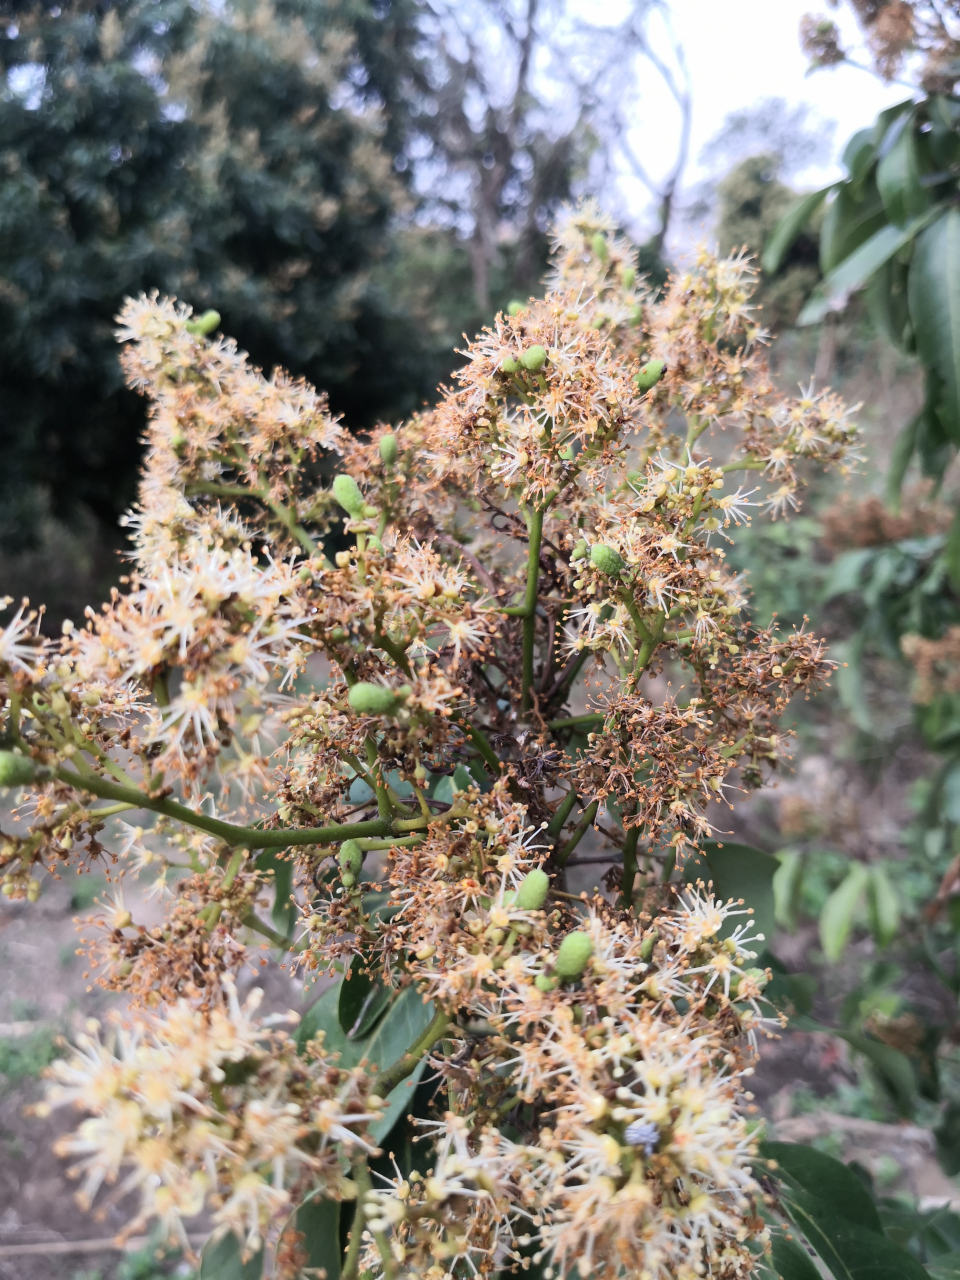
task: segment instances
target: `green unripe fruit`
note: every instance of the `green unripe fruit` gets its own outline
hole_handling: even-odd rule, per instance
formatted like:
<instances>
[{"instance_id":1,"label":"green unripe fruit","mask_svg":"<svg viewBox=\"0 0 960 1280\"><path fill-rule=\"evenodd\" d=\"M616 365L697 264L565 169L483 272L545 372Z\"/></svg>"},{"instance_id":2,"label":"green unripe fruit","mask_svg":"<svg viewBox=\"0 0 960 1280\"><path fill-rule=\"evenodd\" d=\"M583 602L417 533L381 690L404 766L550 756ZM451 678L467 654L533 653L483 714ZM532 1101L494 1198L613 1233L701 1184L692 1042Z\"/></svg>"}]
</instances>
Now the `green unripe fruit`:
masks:
<instances>
[{"instance_id":1,"label":"green unripe fruit","mask_svg":"<svg viewBox=\"0 0 960 1280\"><path fill-rule=\"evenodd\" d=\"M501 364L501 369L504 373L511 374L518 372L521 366L518 360L509 356L504 358Z\"/></svg>"},{"instance_id":2,"label":"green unripe fruit","mask_svg":"<svg viewBox=\"0 0 960 1280\"><path fill-rule=\"evenodd\" d=\"M361 513L364 518L371 518L378 515L378 509L368 504L364 503L361 510Z\"/></svg>"},{"instance_id":3,"label":"green unripe fruit","mask_svg":"<svg viewBox=\"0 0 960 1280\"><path fill-rule=\"evenodd\" d=\"M768 983L769 979L765 970L757 968L753 968L745 971L744 977L752 980L758 990L762 991Z\"/></svg>"},{"instance_id":4,"label":"green unripe fruit","mask_svg":"<svg viewBox=\"0 0 960 1280\"><path fill-rule=\"evenodd\" d=\"M624 567L624 562L619 554L615 549L604 544L596 544L591 548L590 555L591 561L596 568L605 575L613 577L619 575Z\"/></svg>"},{"instance_id":5,"label":"green unripe fruit","mask_svg":"<svg viewBox=\"0 0 960 1280\"><path fill-rule=\"evenodd\" d=\"M520 357L521 363L524 368L532 372L537 372L541 370L546 362L547 358L547 353L544 347L538 344L531 347L525 350Z\"/></svg>"},{"instance_id":6,"label":"green unripe fruit","mask_svg":"<svg viewBox=\"0 0 960 1280\"><path fill-rule=\"evenodd\" d=\"M14 752L0 751L0 786L7 787L22 786L34 781L36 777L36 766L32 759Z\"/></svg>"},{"instance_id":7,"label":"green unripe fruit","mask_svg":"<svg viewBox=\"0 0 960 1280\"><path fill-rule=\"evenodd\" d=\"M220 313L212 309L206 311L200 316L185 323L185 329L194 336L206 336L216 329L222 319Z\"/></svg>"},{"instance_id":8,"label":"green unripe fruit","mask_svg":"<svg viewBox=\"0 0 960 1280\"><path fill-rule=\"evenodd\" d=\"M340 848L338 859L341 868L342 878L349 874L355 877L359 876L363 862L363 852L359 844L356 840L351 839L343 842Z\"/></svg>"},{"instance_id":9,"label":"green unripe fruit","mask_svg":"<svg viewBox=\"0 0 960 1280\"><path fill-rule=\"evenodd\" d=\"M562 449L559 455L561 460L567 462L572 462L574 459L574 449L572 444Z\"/></svg>"},{"instance_id":10,"label":"green unripe fruit","mask_svg":"<svg viewBox=\"0 0 960 1280\"><path fill-rule=\"evenodd\" d=\"M334 478L332 489L335 498L339 504L347 513L355 518L362 518L365 504L357 482L350 475L340 474Z\"/></svg>"},{"instance_id":11,"label":"green unripe fruit","mask_svg":"<svg viewBox=\"0 0 960 1280\"><path fill-rule=\"evenodd\" d=\"M632 289L636 278L636 270L632 267L628 267L624 269L621 279L623 287L628 290Z\"/></svg>"},{"instance_id":12,"label":"green unripe fruit","mask_svg":"<svg viewBox=\"0 0 960 1280\"><path fill-rule=\"evenodd\" d=\"M592 237L591 246L594 253L602 262L606 262L609 256L609 252L606 238L602 232L598 232Z\"/></svg>"},{"instance_id":13,"label":"green unripe fruit","mask_svg":"<svg viewBox=\"0 0 960 1280\"><path fill-rule=\"evenodd\" d=\"M556 989L559 984L557 979L544 973L540 973L535 978L535 985L540 992L548 993Z\"/></svg>"},{"instance_id":14,"label":"green unripe fruit","mask_svg":"<svg viewBox=\"0 0 960 1280\"><path fill-rule=\"evenodd\" d=\"M369 534L367 540L368 549L369 548L375 549L378 553L383 554L384 552L384 548L381 539L375 534Z\"/></svg>"},{"instance_id":15,"label":"green unripe fruit","mask_svg":"<svg viewBox=\"0 0 960 1280\"><path fill-rule=\"evenodd\" d=\"M348 697L349 704L353 710L364 715L389 715L395 711L401 700L395 691L380 685L367 682L360 682L351 688Z\"/></svg>"},{"instance_id":16,"label":"green unripe fruit","mask_svg":"<svg viewBox=\"0 0 960 1280\"><path fill-rule=\"evenodd\" d=\"M392 466L396 463L399 452L398 440L395 434L390 433L380 438L379 447L380 456L383 463L388 466Z\"/></svg>"},{"instance_id":17,"label":"green unripe fruit","mask_svg":"<svg viewBox=\"0 0 960 1280\"><path fill-rule=\"evenodd\" d=\"M543 906L550 888L550 878L542 869L537 868L531 871L521 883L517 891L515 904L518 909L531 911L538 910Z\"/></svg>"},{"instance_id":18,"label":"green unripe fruit","mask_svg":"<svg viewBox=\"0 0 960 1280\"><path fill-rule=\"evenodd\" d=\"M575 980L581 976L593 952L593 942L589 935L581 931L577 931L566 936L561 943L554 966L556 975L563 980Z\"/></svg>"},{"instance_id":19,"label":"green unripe fruit","mask_svg":"<svg viewBox=\"0 0 960 1280\"><path fill-rule=\"evenodd\" d=\"M645 392L651 389L661 378L667 369L664 360L650 360L643 365L634 380L639 390Z\"/></svg>"},{"instance_id":20,"label":"green unripe fruit","mask_svg":"<svg viewBox=\"0 0 960 1280\"><path fill-rule=\"evenodd\" d=\"M581 539L575 546L571 555L571 560L576 561L585 558L588 554L589 549L586 540Z\"/></svg>"},{"instance_id":21,"label":"green unripe fruit","mask_svg":"<svg viewBox=\"0 0 960 1280\"><path fill-rule=\"evenodd\" d=\"M513 299L508 304L507 311L510 316L515 316L521 313L525 309L525 305L521 300Z\"/></svg>"}]
</instances>

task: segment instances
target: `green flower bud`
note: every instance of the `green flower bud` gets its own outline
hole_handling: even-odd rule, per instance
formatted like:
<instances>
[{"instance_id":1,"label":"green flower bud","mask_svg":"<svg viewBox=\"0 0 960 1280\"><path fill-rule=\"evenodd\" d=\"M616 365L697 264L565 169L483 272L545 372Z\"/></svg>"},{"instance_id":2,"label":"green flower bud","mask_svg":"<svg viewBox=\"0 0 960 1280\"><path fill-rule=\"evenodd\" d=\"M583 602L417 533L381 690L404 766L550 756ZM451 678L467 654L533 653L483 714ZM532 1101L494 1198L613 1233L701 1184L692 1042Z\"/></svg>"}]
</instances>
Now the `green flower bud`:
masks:
<instances>
[{"instance_id":1,"label":"green flower bud","mask_svg":"<svg viewBox=\"0 0 960 1280\"><path fill-rule=\"evenodd\" d=\"M364 503L361 510L362 517L369 519L378 515L378 509L368 504Z\"/></svg>"},{"instance_id":2,"label":"green flower bud","mask_svg":"<svg viewBox=\"0 0 960 1280\"><path fill-rule=\"evenodd\" d=\"M220 313L212 309L206 311L200 316L185 323L185 329L194 336L206 336L216 329L222 319Z\"/></svg>"},{"instance_id":3,"label":"green flower bud","mask_svg":"<svg viewBox=\"0 0 960 1280\"><path fill-rule=\"evenodd\" d=\"M351 516L355 518L362 518L365 503L357 483L352 476L341 474L335 477L332 486L334 497L341 507Z\"/></svg>"},{"instance_id":4,"label":"green flower bud","mask_svg":"<svg viewBox=\"0 0 960 1280\"><path fill-rule=\"evenodd\" d=\"M360 682L352 687L348 696L349 705L357 712L364 715L390 715L395 711L402 700L400 692L370 682Z\"/></svg>"},{"instance_id":5,"label":"green flower bud","mask_svg":"<svg viewBox=\"0 0 960 1280\"><path fill-rule=\"evenodd\" d=\"M666 371L666 363L662 360L651 360L642 366L634 380L640 392L646 392L656 385Z\"/></svg>"},{"instance_id":6,"label":"green flower bud","mask_svg":"<svg viewBox=\"0 0 960 1280\"><path fill-rule=\"evenodd\" d=\"M511 374L518 372L521 366L518 360L509 356L504 358L501 364L501 369L504 373Z\"/></svg>"},{"instance_id":7,"label":"green flower bud","mask_svg":"<svg viewBox=\"0 0 960 1280\"><path fill-rule=\"evenodd\" d=\"M640 958L644 961L648 961L652 955L657 942L659 939L659 933L655 930L643 938L640 949Z\"/></svg>"},{"instance_id":8,"label":"green flower bud","mask_svg":"<svg viewBox=\"0 0 960 1280\"><path fill-rule=\"evenodd\" d=\"M516 907L521 910L539 910L545 902L550 886L549 876L541 869L537 868L528 873L518 888L516 896Z\"/></svg>"},{"instance_id":9,"label":"green flower bud","mask_svg":"<svg viewBox=\"0 0 960 1280\"><path fill-rule=\"evenodd\" d=\"M378 553L383 554L384 552L384 548L381 539L375 534L369 534L367 540L368 549L369 548L375 549Z\"/></svg>"},{"instance_id":10,"label":"green flower bud","mask_svg":"<svg viewBox=\"0 0 960 1280\"><path fill-rule=\"evenodd\" d=\"M593 252L602 262L606 262L609 256L609 252L606 238L602 232L598 232L592 237L591 244Z\"/></svg>"},{"instance_id":11,"label":"green flower bud","mask_svg":"<svg viewBox=\"0 0 960 1280\"><path fill-rule=\"evenodd\" d=\"M341 877L346 884L345 876L349 874L355 877L359 876L363 862L363 852L357 840L349 839L341 845L338 858L341 869Z\"/></svg>"},{"instance_id":12,"label":"green flower bud","mask_svg":"<svg viewBox=\"0 0 960 1280\"><path fill-rule=\"evenodd\" d=\"M525 305L521 300L514 299L509 302L507 308L508 314L511 316L515 316L521 313L525 309Z\"/></svg>"},{"instance_id":13,"label":"green flower bud","mask_svg":"<svg viewBox=\"0 0 960 1280\"><path fill-rule=\"evenodd\" d=\"M559 984L557 978L551 976L545 973L540 973L535 978L535 985L540 992L548 993L556 989Z\"/></svg>"},{"instance_id":14,"label":"green flower bud","mask_svg":"<svg viewBox=\"0 0 960 1280\"><path fill-rule=\"evenodd\" d=\"M623 287L628 290L632 289L636 278L636 270L632 267L628 267L624 269L621 279Z\"/></svg>"},{"instance_id":15,"label":"green flower bud","mask_svg":"<svg viewBox=\"0 0 960 1280\"><path fill-rule=\"evenodd\" d=\"M576 544L571 555L571 560L576 561L585 558L588 554L589 549L586 541L581 539Z\"/></svg>"},{"instance_id":16,"label":"green flower bud","mask_svg":"<svg viewBox=\"0 0 960 1280\"><path fill-rule=\"evenodd\" d=\"M36 777L36 767L34 762L31 758L14 752L0 751L0 786L9 787L22 786L34 781Z\"/></svg>"},{"instance_id":17,"label":"green flower bud","mask_svg":"<svg viewBox=\"0 0 960 1280\"><path fill-rule=\"evenodd\" d=\"M571 462L574 460L574 449L572 443L560 451L559 457L564 461Z\"/></svg>"},{"instance_id":18,"label":"green flower bud","mask_svg":"<svg viewBox=\"0 0 960 1280\"><path fill-rule=\"evenodd\" d=\"M596 568L606 575L611 577L619 575L624 567L624 563L620 555L615 549L604 544L596 544L591 548L590 555L591 561Z\"/></svg>"},{"instance_id":19,"label":"green flower bud","mask_svg":"<svg viewBox=\"0 0 960 1280\"><path fill-rule=\"evenodd\" d=\"M637 304L630 313L628 320L629 324L633 327L637 327L641 324L643 317L643 308Z\"/></svg>"},{"instance_id":20,"label":"green flower bud","mask_svg":"<svg viewBox=\"0 0 960 1280\"><path fill-rule=\"evenodd\" d=\"M392 466L396 463L399 452L398 438L395 434L390 433L381 437L379 444L379 451L382 462L388 466Z\"/></svg>"},{"instance_id":21,"label":"green flower bud","mask_svg":"<svg viewBox=\"0 0 960 1280\"><path fill-rule=\"evenodd\" d=\"M546 362L547 358L547 351L540 345L534 345L523 352L520 358L522 364L524 368L532 372L537 372L541 370Z\"/></svg>"},{"instance_id":22,"label":"green flower bud","mask_svg":"<svg viewBox=\"0 0 960 1280\"><path fill-rule=\"evenodd\" d=\"M581 931L568 934L562 941L557 954L554 971L561 980L575 980L581 976L593 952L593 942L589 935Z\"/></svg>"}]
</instances>

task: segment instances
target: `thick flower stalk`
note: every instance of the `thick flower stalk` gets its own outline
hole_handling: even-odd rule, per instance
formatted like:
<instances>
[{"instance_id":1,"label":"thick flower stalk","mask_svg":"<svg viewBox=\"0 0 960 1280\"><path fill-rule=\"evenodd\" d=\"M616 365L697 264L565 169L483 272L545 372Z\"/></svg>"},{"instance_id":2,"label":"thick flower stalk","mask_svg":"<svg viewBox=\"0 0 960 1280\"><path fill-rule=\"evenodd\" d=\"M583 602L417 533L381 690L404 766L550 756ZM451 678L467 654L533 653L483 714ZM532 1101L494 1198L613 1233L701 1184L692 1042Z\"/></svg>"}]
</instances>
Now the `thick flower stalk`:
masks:
<instances>
[{"instance_id":1,"label":"thick flower stalk","mask_svg":"<svg viewBox=\"0 0 960 1280\"><path fill-rule=\"evenodd\" d=\"M637 274L634 251L590 207L571 214L560 232L548 291L480 335L436 408L365 438L346 433L311 387L259 371L184 306L153 297L128 302L120 319L126 377L151 403L140 505L128 515L133 562L120 590L52 643L25 603L0 634L1 783L22 795L0 844L3 894L34 900L61 864L104 860L166 902L164 921L148 926L133 918L139 896L116 886L84 943L101 982L146 1010L55 1068L50 1102L72 1100L91 1116L65 1143L91 1202L109 1182L141 1193L137 1227L156 1217L174 1237L198 1213L278 1275L321 1264L298 1204L327 1205L326 1239L342 1241L341 1275L457 1277L538 1266L559 1277L587 1258L592 1277L744 1275L764 1248L742 1084L765 1019L759 1001L766 978L744 908L683 887L683 868L737 788L758 785L776 766L787 736L778 723L791 698L812 691L832 669L815 637L753 626L745 586L725 568L724 535L756 510L788 511L808 462L847 464L857 435L836 398L810 391L791 401L773 389L750 308L750 264L707 254L656 297ZM322 993L297 1044L255 1024L234 990L268 943ZM566 879L583 842L608 861L607 896L571 896Z\"/></svg>"}]
</instances>

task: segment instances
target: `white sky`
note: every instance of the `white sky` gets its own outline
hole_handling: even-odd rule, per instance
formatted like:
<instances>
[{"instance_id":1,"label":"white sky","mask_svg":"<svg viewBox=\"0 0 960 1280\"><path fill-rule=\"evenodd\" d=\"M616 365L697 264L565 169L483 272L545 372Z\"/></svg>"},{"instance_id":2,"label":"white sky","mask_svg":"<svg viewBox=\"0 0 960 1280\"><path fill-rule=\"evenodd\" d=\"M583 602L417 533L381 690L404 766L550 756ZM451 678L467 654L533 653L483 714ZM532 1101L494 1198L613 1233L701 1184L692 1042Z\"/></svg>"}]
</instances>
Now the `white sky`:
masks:
<instances>
[{"instance_id":1,"label":"white sky","mask_svg":"<svg viewBox=\"0 0 960 1280\"><path fill-rule=\"evenodd\" d=\"M672 0L672 27L685 52L693 90L693 116L691 158L685 181L688 188L706 175L700 156L729 113L746 108L767 97L784 97L790 106L806 102L823 121L836 123L830 165L803 173L799 184L813 188L840 174L839 157L850 134L871 123L880 110L909 96L909 90L901 85L886 85L868 72L842 65L806 75L807 61L800 49L798 32L801 15L810 12L826 13L840 24L846 48L859 44L859 29L843 7L835 12L816 0ZM654 170L664 171L675 153L678 125L677 112L667 94L652 78L641 85L642 99L634 135ZM650 201L639 184L624 182L629 206L638 212Z\"/></svg>"}]
</instances>

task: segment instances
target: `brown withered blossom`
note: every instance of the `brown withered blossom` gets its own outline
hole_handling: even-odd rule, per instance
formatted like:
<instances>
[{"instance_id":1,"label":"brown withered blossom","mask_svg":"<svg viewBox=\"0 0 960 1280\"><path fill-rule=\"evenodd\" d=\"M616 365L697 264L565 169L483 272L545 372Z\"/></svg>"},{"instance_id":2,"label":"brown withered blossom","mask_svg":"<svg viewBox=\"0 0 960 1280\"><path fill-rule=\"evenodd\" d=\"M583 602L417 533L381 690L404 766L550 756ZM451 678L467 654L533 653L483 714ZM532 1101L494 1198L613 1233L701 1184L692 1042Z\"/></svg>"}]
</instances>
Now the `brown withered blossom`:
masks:
<instances>
[{"instance_id":1,"label":"brown withered blossom","mask_svg":"<svg viewBox=\"0 0 960 1280\"><path fill-rule=\"evenodd\" d=\"M23 793L0 846L2 893L32 899L62 864L114 858L122 875L84 944L101 983L128 996L133 1012L106 1039L93 1032L55 1069L50 1103L75 1102L89 1117L64 1144L91 1203L108 1183L142 1196L132 1231L154 1218L183 1242L185 1221L201 1214L249 1260L266 1241L268 1267L290 1276L311 1252L297 1205L318 1196L345 1229L341 1275L442 1280L542 1267L559 1278L578 1260L595 1277L742 1277L765 1249L742 1084L764 1021L759 945L745 906L684 885L681 871L739 788L759 785L776 767L788 735L778 724L792 697L812 692L833 669L814 635L757 628L747 614L747 586L727 569L724 542L755 512L789 515L809 464L851 465L858 433L840 399L811 386L792 399L774 389L750 300L755 271L743 256L720 259L706 251L656 295L637 272L636 252L592 205L562 223L546 294L500 317L465 349L466 361L434 408L362 438L334 423L322 395L278 372L267 378L182 304L151 296L128 301L119 320L126 379L150 401L147 453L127 577L104 605L47 642L25 603L0 635L1 784ZM333 977L298 1045L237 1000L236 983L269 943L309 982ZM564 880L590 830L613 864L610 897L572 897ZM159 924L138 924L123 886L138 875L166 907Z\"/></svg>"}]
</instances>

